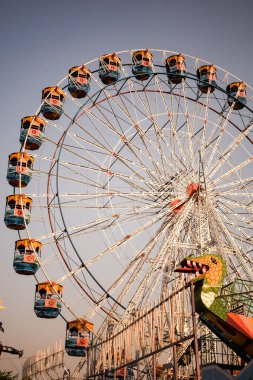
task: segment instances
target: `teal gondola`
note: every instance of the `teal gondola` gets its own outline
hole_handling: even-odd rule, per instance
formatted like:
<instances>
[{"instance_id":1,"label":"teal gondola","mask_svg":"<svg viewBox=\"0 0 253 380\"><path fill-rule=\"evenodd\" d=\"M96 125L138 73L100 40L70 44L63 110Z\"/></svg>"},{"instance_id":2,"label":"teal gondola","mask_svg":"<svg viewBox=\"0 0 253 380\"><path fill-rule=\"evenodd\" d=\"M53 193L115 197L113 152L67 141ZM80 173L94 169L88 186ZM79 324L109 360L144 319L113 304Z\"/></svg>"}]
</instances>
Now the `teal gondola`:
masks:
<instances>
[{"instance_id":1,"label":"teal gondola","mask_svg":"<svg viewBox=\"0 0 253 380\"><path fill-rule=\"evenodd\" d=\"M60 314L61 310L61 301L60 297L62 296L62 291L63 287L60 285L55 283L43 282L45 283L40 283L36 285L36 289L34 307L35 312L37 317L42 318L50 319L55 318Z\"/></svg>"},{"instance_id":2,"label":"teal gondola","mask_svg":"<svg viewBox=\"0 0 253 380\"><path fill-rule=\"evenodd\" d=\"M99 76L101 80L105 85L109 85L114 83L117 82L120 76L121 70L121 60L116 53L112 53L114 54L108 54L104 55L99 58Z\"/></svg>"},{"instance_id":3,"label":"teal gondola","mask_svg":"<svg viewBox=\"0 0 253 380\"><path fill-rule=\"evenodd\" d=\"M35 150L39 149L42 144L44 140L45 134L44 136L45 130L45 121L36 115L32 116L28 116L21 119L20 144L24 146L25 149L31 150Z\"/></svg>"},{"instance_id":4,"label":"teal gondola","mask_svg":"<svg viewBox=\"0 0 253 380\"><path fill-rule=\"evenodd\" d=\"M79 319L67 322L66 332L65 349L69 356L82 357L86 355L86 351L91 345L94 326L93 324L84 319L81 318Z\"/></svg>"},{"instance_id":5,"label":"teal gondola","mask_svg":"<svg viewBox=\"0 0 253 380\"><path fill-rule=\"evenodd\" d=\"M30 222L32 199L23 194L18 194L14 195L10 195L6 197L6 204L4 221L7 227L11 229L18 230L22 230L26 228L26 225Z\"/></svg>"},{"instance_id":6,"label":"teal gondola","mask_svg":"<svg viewBox=\"0 0 253 380\"><path fill-rule=\"evenodd\" d=\"M90 89L91 75L90 71L85 67L87 66L75 66L71 68L70 68L69 72L68 81L68 90L73 97L76 98L84 98L88 93Z\"/></svg>"},{"instance_id":7,"label":"teal gondola","mask_svg":"<svg viewBox=\"0 0 253 380\"><path fill-rule=\"evenodd\" d=\"M232 82L234 83L230 83L227 87L226 90L228 94L228 102L229 106L233 106L234 111L235 110L240 110L244 108L247 103L246 94L246 86L244 82Z\"/></svg>"},{"instance_id":8,"label":"teal gondola","mask_svg":"<svg viewBox=\"0 0 253 380\"><path fill-rule=\"evenodd\" d=\"M61 116L64 110L65 93L57 86L55 87L47 87L42 90L42 101L41 112L44 117L49 120L58 120Z\"/></svg>"},{"instance_id":9,"label":"teal gondola","mask_svg":"<svg viewBox=\"0 0 253 380\"><path fill-rule=\"evenodd\" d=\"M136 51L132 54L132 72L138 80L143 81L148 79L153 72L152 66L153 60L153 56L151 52L150 53L148 49L144 50L140 50Z\"/></svg>"},{"instance_id":10,"label":"teal gondola","mask_svg":"<svg viewBox=\"0 0 253 380\"><path fill-rule=\"evenodd\" d=\"M39 268L39 262L37 257L41 257L41 249L42 245L39 241L28 239L24 239L15 241L15 250L14 257L13 266L16 272L17 273L23 275L34 275Z\"/></svg>"},{"instance_id":11,"label":"teal gondola","mask_svg":"<svg viewBox=\"0 0 253 380\"><path fill-rule=\"evenodd\" d=\"M169 82L170 83L174 84L178 84L182 83L185 79L187 72L186 74L185 57L181 54L178 54L167 57L165 61L165 66Z\"/></svg>"},{"instance_id":12,"label":"teal gondola","mask_svg":"<svg viewBox=\"0 0 253 380\"><path fill-rule=\"evenodd\" d=\"M33 168L34 158L25 152L16 152L18 153L13 153L9 155L8 167L7 172L7 180L10 185L14 187L26 187L29 183L32 177L32 172Z\"/></svg>"},{"instance_id":13,"label":"teal gondola","mask_svg":"<svg viewBox=\"0 0 253 380\"><path fill-rule=\"evenodd\" d=\"M197 85L199 89L202 93L212 93L215 89L217 77L217 71L215 66L213 65L203 65L197 69L197 76L198 80Z\"/></svg>"}]
</instances>

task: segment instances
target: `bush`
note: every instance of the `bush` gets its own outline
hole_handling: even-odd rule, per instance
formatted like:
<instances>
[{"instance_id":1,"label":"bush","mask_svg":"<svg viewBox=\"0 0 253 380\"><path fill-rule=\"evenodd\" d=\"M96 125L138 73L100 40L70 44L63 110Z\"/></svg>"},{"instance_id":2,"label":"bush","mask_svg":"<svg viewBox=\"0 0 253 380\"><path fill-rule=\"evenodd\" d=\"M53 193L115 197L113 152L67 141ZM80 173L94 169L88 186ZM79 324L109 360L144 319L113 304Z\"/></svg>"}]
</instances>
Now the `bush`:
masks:
<instances>
[{"instance_id":1,"label":"bush","mask_svg":"<svg viewBox=\"0 0 253 380\"><path fill-rule=\"evenodd\" d=\"M0 371L0 380L16 380L18 379L18 375L16 374L17 375L13 375L12 371Z\"/></svg>"}]
</instances>

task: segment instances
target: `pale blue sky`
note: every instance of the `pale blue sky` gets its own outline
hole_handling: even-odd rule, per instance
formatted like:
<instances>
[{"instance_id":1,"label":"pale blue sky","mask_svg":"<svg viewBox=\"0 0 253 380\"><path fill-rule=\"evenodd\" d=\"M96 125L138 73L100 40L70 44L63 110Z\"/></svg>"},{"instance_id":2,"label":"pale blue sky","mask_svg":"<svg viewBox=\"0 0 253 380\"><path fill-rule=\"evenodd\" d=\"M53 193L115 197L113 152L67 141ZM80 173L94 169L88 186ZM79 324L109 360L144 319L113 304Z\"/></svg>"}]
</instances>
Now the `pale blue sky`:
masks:
<instances>
[{"instance_id":1,"label":"pale blue sky","mask_svg":"<svg viewBox=\"0 0 253 380\"><path fill-rule=\"evenodd\" d=\"M252 44L252 16L253 6L251 0L236 1L226 0L219 1L181 0L174 1L168 0L131 0L125 1L117 0L46 0L42 1L30 0L6 0L1 2L0 29L1 53L1 143L1 197L2 201L1 214L3 219L5 196L12 191L5 179L7 164L7 155L19 149L19 137L20 119L35 112L40 102L41 88L58 83L64 77L71 66L82 64L102 54L120 50L140 48L152 48L174 50L210 61L224 68L252 85L252 63L253 59ZM0 338L3 343L25 349L25 357L33 354L37 349L42 348L65 336L65 323L59 319L55 321L42 321L37 319L33 311L34 279L15 275L12 265L14 242L17 238L17 233L8 230L1 221L1 263L0 267L1 289L0 295L8 309L0 314L6 331ZM10 360L2 360L4 354L0 359L0 369L8 369L16 372L22 362L9 355Z\"/></svg>"}]
</instances>

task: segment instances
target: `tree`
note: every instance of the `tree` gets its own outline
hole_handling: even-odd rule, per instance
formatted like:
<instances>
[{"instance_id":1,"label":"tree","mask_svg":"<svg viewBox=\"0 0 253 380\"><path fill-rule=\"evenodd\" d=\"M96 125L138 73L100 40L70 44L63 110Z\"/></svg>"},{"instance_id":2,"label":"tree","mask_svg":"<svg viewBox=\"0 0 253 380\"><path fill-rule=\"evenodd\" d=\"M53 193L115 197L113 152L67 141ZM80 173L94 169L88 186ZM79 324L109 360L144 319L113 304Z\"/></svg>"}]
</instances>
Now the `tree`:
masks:
<instances>
[{"instance_id":1,"label":"tree","mask_svg":"<svg viewBox=\"0 0 253 380\"><path fill-rule=\"evenodd\" d=\"M0 380L17 380L18 378L18 374L14 375L13 375L12 371L1 371L0 369Z\"/></svg>"}]
</instances>

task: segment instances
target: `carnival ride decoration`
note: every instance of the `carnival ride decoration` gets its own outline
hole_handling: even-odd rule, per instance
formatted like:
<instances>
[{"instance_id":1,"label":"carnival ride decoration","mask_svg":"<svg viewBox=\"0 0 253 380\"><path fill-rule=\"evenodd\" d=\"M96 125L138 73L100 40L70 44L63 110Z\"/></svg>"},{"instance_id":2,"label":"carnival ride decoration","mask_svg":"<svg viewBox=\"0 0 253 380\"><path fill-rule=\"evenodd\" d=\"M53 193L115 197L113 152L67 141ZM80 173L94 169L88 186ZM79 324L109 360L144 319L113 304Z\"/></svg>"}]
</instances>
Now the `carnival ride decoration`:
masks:
<instances>
[{"instance_id":1,"label":"carnival ride decoration","mask_svg":"<svg viewBox=\"0 0 253 380\"><path fill-rule=\"evenodd\" d=\"M226 299L219 297L220 291L226 276L226 264L223 258L217 254L203 254L201 257L191 256L184 259L181 264L175 271L182 273L192 273L197 275L191 280L195 286L194 292L195 298L196 310L200 316L201 321L223 341L244 359L248 362L253 358L253 318L228 311Z\"/></svg>"},{"instance_id":2,"label":"carnival ride decoration","mask_svg":"<svg viewBox=\"0 0 253 380\"><path fill-rule=\"evenodd\" d=\"M20 152L10 156L7 178L13 188L14 194L7 197L5 219L6 226L19 231L19 241L28 241L25 250L32 251L34 267L24 265L26 254L19 251L21 264L14 266L18 273L27 274L26 269L36 272L36 289L35 312L39 317L54 318L60 313L68 321L92 321L97 328L91 332L93 348L103 339L111 339L126 327L157 299L164 299L176 289L185 284L185 277L174 273L178 263L188 256L219 255L227 265L226 287L237 277L234 293L238 298L242 282L250 290L253 279L253 257L251 228L253 213L252 105L253 91L249 85L221 68L203 60L176 52L144 49L105 54L87 63L69 68L69 72L56 86L46 87L42 92L42 102L33 116L24 117L21 121ZM167 321L165 337L171 336L173 348L178 338L182 344L176 348L177 362L192 342L183 342L192 313L190 304L178 294L173 334ZM113 362L115 355L102 355L102 370L118 369ZM121 361L130 359L119 350ZM167 363L172 364L171 352L166 358ZM251 305L248 301L248 316L252 315ZM39 253L43 244L43 259ZM54 301L54 307L45 304ZM42 297L51 295L53 300ZM92 349L89 344L85 353Z\"/></svg>"},{"instance_id":3,"label":"carnival ride decoration","mask_svg":"<svg viewBox=\"0 0 253 380\"><path fill-rule=\"evenodd\" d=\"M2 352L9 353L14 355L18 355L20 359L23 355L23 350L19 350L13 347L9 346L7 346L3 345L1 341L0 342L0 357L2 353ZM2 322L0 322L0 331L4 332L4 330L2 326Z\"/></svg>"},{"instance_id":4,"label":"carnival ride decoration","mask_svg":"<svg viewBox=\"0 0 253 380\"><path fill-rule=\"evenodd\" d=\"M23 350L19 350L13 347L9 346L2 345L1 341L0 344L0 356L2 352L9 353L9 354L18 355L20 359L23 355Z\"/></svg>"}]
</instances>

